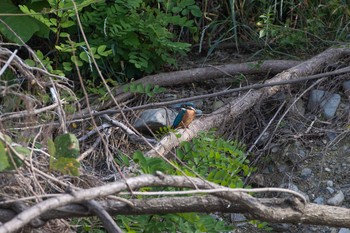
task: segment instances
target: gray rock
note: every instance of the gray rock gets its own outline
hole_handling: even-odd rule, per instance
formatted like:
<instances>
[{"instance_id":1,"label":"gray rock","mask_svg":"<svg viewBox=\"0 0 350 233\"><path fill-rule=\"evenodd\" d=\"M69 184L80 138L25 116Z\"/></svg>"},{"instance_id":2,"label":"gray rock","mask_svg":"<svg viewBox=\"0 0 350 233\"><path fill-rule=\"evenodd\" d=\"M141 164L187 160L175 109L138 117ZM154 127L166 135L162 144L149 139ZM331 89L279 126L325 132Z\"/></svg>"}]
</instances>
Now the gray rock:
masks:
<instances>
[{"instance_id":1,"label":"gray rock","mask_svg":"<svg viewBox=\"0 0 350 233\"><path fill-rule=\"evenodd\" d=\"M145 110L140 114L139 118L135 121L134 126L136 129L142 132L149 132L149 129L153 131L153 132L157 131L160 127L165 127L163 126L171 125L177 114L177 112L173 110L162 108L159 108L155 109L151 109Z\"/></svg>"},{"instance_id":2,"label":"gray rock","mask_svg":"<svg viewBox=\"0 0 350 233\"><path fill-rule=\"evenodd\" d=\"M320 204L318 205L323 205L324 203L324 198L322 197L317 197L317 198L313 200L313 203Z\"/></svg>"},{"instance_id":3,"label":"gray rock","mask_svg":"<svg viewBox=\"0 0 350 233\"><path fill-rule=\"evenodd\" d=\"M233 213L232 215L231 213L231 222L235 224L238 228L238 226L242 226L246 224L247 224L247 220L245 216L242 214Z\"/></svg>"},{"instance_id":4,"label":"gray rock","mask_svg":"<svg viewBox=\"0 0 350 233\"><path fill-rule=\"evenodd\" d=\"M333 185L334 185L332 180L328 180L326 184L328 187L333 187Z\"/></svg>"},{"instance_id":5,"label":"gray rock","mask_svg":"<svg viewBox=\"0 0 350 233\"><path fill-rule=\"evenodd\" d=\"M299 149L298 153L301 158L303 158L307 155L306 154L305 150Z\"/></svg>"},{"instance_id":6,"label":"gray rock","mask_svg":"<svg viewBox=\"0 0 350 233\"><path fill-rule=\"evenodd\" d=\"M348 228L341 228L338 233L350 233L350 229Z\"/></svg>"},{"instance_id":7,"label":"gray rock","mask_svg":"<svg viewBox=\"0 0 350 233\"><path fill-rule=\"evenodd\" d=\"M344 200L344 195L342 191L339 191L339 192L332 197L333 198L328 199L327 204L329 205L336 206L340 206Z\"/></svg>"},{"instance_id":8,"label":"gray rock","mask_svg":"<svg viewBox=\"0 0 350 233\"><path fill-rule=\"evenodd\" d=\"M295 184L291 183L284 183L279 186L282 188L284 188L292 190L298 192L300 192L298 188Z\"/></svg>"},{"instance_id":9,"label":"gray rock","mask_svg":"<svg viewBox=\"0 0 350 233\"><path fill-rule=\"evenodd\" d=\"M310 94L308 106L308 110L313 111L317 109L317 107L321 107L323 115L326 119L330 119L334 117L338 106L340 102L341 98L339 94L335 94L321 90L312 90Z\"/></svg>"},{"instance_id":10,"label":"gray rock","mask_svg":"<svg viewBox=\"0 0 350 233\"><path fill-rule=\"evenodd\" d=\"M224 102L220 100L218 100L214 102L212 107L213 111L214 111L222 107L223 105L224 107Z\"/></svg>"},{"instance_id":11,"label":"gray rock","mask_svg":"<svg viewBox=\"0 0 350 233\"><path fill-rule=\"evenodd\" d=\"M337 133L329 131L329 132L326 133L326 135L329 141L334 141L332 140L336 139L337 135Z\"/></svg>"},{"instance_id":12,"label":"gray rock","mask_svg":"<svg viewBox=\"0 0 350 233\"><path fill-rule=\"evenodd\" d=\"M312 174L312 170L309 168L303 168L301 172L301 177L304 179L309 178Z\"/></svg>"},{"instance_id":13,"label":"gray rock","mask_svg":"<svg viewBox=\"0 0 350 233\"><path fill-rule=\"evenodd\" d=\"M287 172L288 168L289 167L285 164L282 164L277 167L277 168L280 173L284 173Z\"/></svg>"},{"instance_id":14,"label":"gray rock","mask_svg":"<svg viewBox=\"0 0 350 233\"><path fill-rule=\"evenodd\" d=\"M350 95L350 80L348 81L343 82L343 88L346 95Z\"/></svg>"},{"instance_id":15,"label":"gray rock","mask_svg":"<svg viewBox=\"0 0 350 233\"><path fill-rule=\"evenodd\" d=\"M336 191L334 189L330 187L326 187L326 188L330 194L332 194Z\"/></svg>"}]
</instances>

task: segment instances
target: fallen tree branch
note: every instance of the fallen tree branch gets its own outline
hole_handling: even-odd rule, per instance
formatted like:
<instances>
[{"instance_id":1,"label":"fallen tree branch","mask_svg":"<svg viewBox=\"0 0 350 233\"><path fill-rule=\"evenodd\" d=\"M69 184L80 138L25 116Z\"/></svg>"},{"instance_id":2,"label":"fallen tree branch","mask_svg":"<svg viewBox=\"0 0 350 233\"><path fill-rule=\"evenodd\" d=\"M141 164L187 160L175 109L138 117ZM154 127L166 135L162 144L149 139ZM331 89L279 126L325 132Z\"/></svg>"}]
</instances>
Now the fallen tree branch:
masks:
<instances>
[{"instance_id":1,"label":"fallen tree branch","mask_svg":"<svg viewBox=\"0 0 350 233\"><path fill-rule=\"evenodd\" d=\"M307 203L301 203L297 198L256 198L244 193L220 192L214 196L210 195L202 196L169 197L138 199L129 199L133 203L133 207L124 202L116 201L115 200L101 201L97 203L110 214L136 215L147 214L160 214L186 212L207 212L244 213L248 218L272 222L283 223L323 225L338 227L350 227L350 210L345 208ZM38 217L45 221L52 219L73 217L92 216L93 212L88 210L82 205L72 203L82 202L87 199L104 196L127 189L127 184L123 181L119 181L102 186L80 191L74 191L74 195L66 194L62 194L62 196L51 198L25 210L20 214L0 227L0 232L12 232L19 229L33 219ZM142 175L142 176L127 179L126 182L134 189L144 187L164 187L193 188L193 183L200 188L207 189L223 187L197 178L161 175L163 176ZM9 211L5 209L0 209L0 216L4 215L4 211Z\"/></svg>"},{"instance_id":2,"label":"fallen tree branch","mask_svg":"<svg viewBox=\"0 0 350 233\"><path fill-rule=\"evenodd\" d=\"M263 61L259 61L236 64L231 64L216 66L211 66L187 70L164 73L146 76L134 82L136 85L137 83L158 85L164 87L196 82L219 78L224 76L231 75L244 74L248 75L253 74L264 74L268 73L272 74L276 74L299 64L299 61L287 60L267 60ZM135 94L132 93L124 93L124 85L114 91L115 100L120 102L130 98ZM113 106L113 101L107 101L101 105L100 103L95 103L93 108L95 111L106 109ZM87 114L83 110L82 115Z\"/></svg>"},{"instance_id":3,"label":"fallen tree branch","mask_svg":"<svg viewBox=\"0 0 350 233\"><path fill-rule=\"evenodd\" d=\"M88 210L92 211L96 216L98 216L102 223L104 227L107 232L112 233L123 233L123 232L113 219L103 207L97 201L93 200L89 200L83 203L90 209Z\"/></svg>"},{"instance_id":4,"label":"fallen tree branch","mask_svg":"<svg viewBox=\"0 0 350 233\"><path fill-rule=\"evenodd\" d=\"M100 111L95 111L90 115L77 115L72 119L78 119L91 118L91 115L95 117L107 114L113 114L122 112L126 112L153 108L162 107L179 103L188 102L203 99L220 96L227 95L234 93L252 90L257 90L265 87L269 87L285 85L299 83L317 79L321 79L327 77L338 75L350 72L350 66L337 70L329 72L306 76L307 77L302 77L295 79L286 80L275 82L261 83L235 88L230 89L218 92L207 94L184 98L168 101L153 103L131 107L124 108L120 109L111 109Z\"/></svg>"},{"instance_id":5,"label":"fallen tree branch","mask_svg":"<svg viewBox=\"0 0 350 233\"><path fill-rule=\"evenodd\" d=\"M207 116L196 120L190 125L189 129L179 130L181 137L179 138L172 133L162 139L153 149L146 153L146 155L155 157L167 154L171 149L179 145L183 141L189 141L201 131L208 131L212 128L216 128L223 124L222 122L235 119L236 117L252 107L256 103L271 96L279 91L284 87L281 86L274 86L270 87L266 87L256 90L249 91L245 94L235 99L228 104L224 106ZM331 48L316 56L302 63L279 74L265 83L266 85L280 82L286 82L315 73L320 72L330 64L336 61L342 57L350 54L350 49L346 48Z\"/></svg>"}]
</instances>

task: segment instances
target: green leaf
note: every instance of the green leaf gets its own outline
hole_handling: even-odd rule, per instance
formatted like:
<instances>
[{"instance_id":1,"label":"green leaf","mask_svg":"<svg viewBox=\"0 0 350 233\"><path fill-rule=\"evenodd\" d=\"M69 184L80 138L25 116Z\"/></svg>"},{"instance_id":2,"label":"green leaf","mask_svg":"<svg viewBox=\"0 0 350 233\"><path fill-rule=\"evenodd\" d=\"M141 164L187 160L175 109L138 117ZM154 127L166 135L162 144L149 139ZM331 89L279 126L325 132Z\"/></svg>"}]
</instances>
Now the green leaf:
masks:
<instances>
[{"instance_id":1,"label":"green leaf","mask_svg":"<svg viewBox=\"0 0 350 233\"><path fill-rule=\"evenodd\" d=\"M107 46L106 45L102 45L97 48L97 53L101 55L103 55L105 50Z\"/></svg>"},{"instance_id":2,"label":"green leaf","mask_svg":"<svg viewBox=\"0 0 350 233\"><path fill-rule=\"evenodd\" d=\"M66 133L68 134L63 134L56 137L54 142L49 139L48 142L48 149L51 156L50 159L50 169L53 169L62 172L63 174L67 174L71 175L78 176L79 174L78 168L80 167L80 163L76 159L80 154L79 142L75 135L70 133Z\"/></svg>"},{"instance_id":3,"label":"green leaf","mask_svg":"<svg viewBox=\"0 0 350 233\"><path fill-rule=\"evenodd\" d=\"M10 167L8 155L7 154L5 150L5 148L3 142L0 141L0 172L7 170Z\"/></svg>"},{"instance_id":4,"label":"green leaf","mask_svg":"<svg viewBox=\"0 0 350 233\"><path fill-rule=\"evenodd\" d=\"M145 91L142 83L138 84L137 85L136 92L139 93L145 93Z\"/></svg>"},{"instance_id":5,"label":"green leaf","mask_svg":"<svg viewBox=\"0 0 350 233\"><path fill-rule=\"evenodd\" d=\"M63 62L62 65L63 65L63 69L67 71L72 71L72 66L71 62Z\"/></svg>"},{"instance_id":6,"label":"green leaf","mask_svg":"<svg viewBox=\"0 0 350 233\"><path fill-rule=\"evenodd\" d=\"M197 6L190 6L189 8L191 12L192 15L199 18L200 17L202 16L202 13L199 7Z\"/></svg>"},{"instance_id":7,"label":"green leaf","mask_svg":"<svg viewBox=\"0 0 350 233\"><path fill-rule=\"evenodd\" d=\"M120 157L123 163L123 165L127 166L131 166L130 165L129 157L123 154L121 155L120 156Z\"/></svg>"},{"instance_id":8,"label":"green leaf","mask_svg":"<svg viewBox=\"0 0 350 233\"><path fill-rule=\"evenodd\" d=\"M152 84L148 83L145 85L145 93L147 93L147 94L151 92L152 86Z\"/></svg>"},{"instance_id":9,"label":"green leaf","mask_svg":"<svg viewBox=\"0 0 350 233\"><path fill-rule=\"evenodd\" d=\"M25 61L25 65L26 64L32 67L35 67L36 64L34 60L30 59L26 59Z\"/></svg>"},{"instance_id":10,"label":"green leaf","mask_svg":"<svg viewBox=\"0 0 350 233\"><path fill-rule=\"evenodd\" d=\"M2 34L9 40L19 44L23 44L22 43L19 38L10 30L6 27L9 26L25 43L35 34L45 38L48 38L49 31L48 27L30 16L1 16L2 20L7 24L7 26L1 23L0 24L0 33ZM23 14L21 10L14 4L9 0L0 0L0 13L16 13Z\"/></svg>"},{"instance_id":11,"label":"green leaf","mask_svg":"<svg viewBox=\"0 0 350 233\"><path fill-rule=\"evenodd\" d=\"M130 86L131 85L127 84L123 87L123 91L125 92L129 92L130 88Z\"/></svg>"},{"instance_id":12,"label":"green leaf","mask_svg":"<svg viewBox=\"0 0 350 233\"><path fill-rule=\"evenodd\" d=\"M142 152L138 150L134 153L133 157L133 161L136 163L140 163L138 162L142 163L145 163L146 161L146 160Z\"/></svg>"},{"instance_id":13,"label":"green leaf","mask_svg":"<svg viewBox=\"0 0 350 233\"><path fill-rule=\"evenodd\" d=\"M24 158L30 155L31 151L27 148L22 146L16 146L18 145L14 146L13 145L13 149L18 153L24 157L21 158L25 159Z\"/></svg>"},{"instance_id":14,"label":"green leaf","mask_svg":"<svg viewBox=\"0 0 350 233\"><path fill-rule=\"evenodd\" d=\"M63 157L72 158L77 158L80 154L79 142L75 135L70 133L66 133L68 134L62 134L55 138L54 142L56 151L55 156L57 158Z\"/></svg>"},{"instance_id":15,"label":"green leaf","mask_svg":"<svg viewBox=\"0 0 350 233\"><path fill-rule=\"evenodd\" d=\"M71 61L76 64L76 65L80 67L81 66L83 65L82 61L80 60L79 59L77 56L71 56Z\"/></svg>"},{"instance_id":16,"label":"green leaf","mask_svg":"<svg viewBox=\"0 0 350 233\"><path fill-rule=\"evenodd\" d=\"M87 52L83 51L79 54L80 59L86 62L90 62L91 58L89 61L89 56Z\"/></svg>"},{"instance_id":17,"label":"green leaf","mask_svg":"<svg viewBox=\"0 0 350 233\"><path fill-rule=\"evenodd\" d=\"M68 20L69 21L61 22L60 26L63 28L68 28L76 24L74 21Z\"/></svg>"},{"instance_id":18,"label":"green leaf","mask_svg":"<svg viewBox=\"0 0 350 233\"><path fill-rule=\"evenodd\" d=\"M130 83L130 92L135 93L137 89L137 85L133 83Z\"/></svg>"},{"instance_id":19,"label":"green leaf","mask_svg":"<svg viewBox=\"0 0 350 233\"><path fill-rule=\"evenodd\" d=\"M54 142L50 139L48 139L48 151L51 156L51 157L55 157L56 155L56 150Z\"/></svg>"},{"instance_id":20,"label":"green leaf","mask_svg":"<svg viewBox=\"0 0 350 233\"><path fill-rule=\"evenodd\" d=\"M75 158L61 157L60 158L50 161L50 168L61 172L61 173L70 175L75 176L79 176L79 170L80 164Z\"/></svg>"}]
</instances>

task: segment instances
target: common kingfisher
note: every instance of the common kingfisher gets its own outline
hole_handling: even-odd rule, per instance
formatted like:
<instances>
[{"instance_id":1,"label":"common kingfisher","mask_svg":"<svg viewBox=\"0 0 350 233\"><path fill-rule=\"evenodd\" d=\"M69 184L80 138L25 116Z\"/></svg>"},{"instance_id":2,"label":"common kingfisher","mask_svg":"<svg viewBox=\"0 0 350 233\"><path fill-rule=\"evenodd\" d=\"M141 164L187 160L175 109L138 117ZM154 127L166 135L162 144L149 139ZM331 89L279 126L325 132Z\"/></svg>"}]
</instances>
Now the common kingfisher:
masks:
<instances>
[{"instance_id":1,"label":"common kingfisher","mask_svg":"<svg viewBox=\"0 0 350 233\"><path fill-rule=\"evenodd\" d=\"M178 114L173 122L172 127L173 128L188 128L188 127L193 120L194 120L196 115L196 111L195 108L189 105L182 105L180 112Z\"/></svg>"}]
</instances>

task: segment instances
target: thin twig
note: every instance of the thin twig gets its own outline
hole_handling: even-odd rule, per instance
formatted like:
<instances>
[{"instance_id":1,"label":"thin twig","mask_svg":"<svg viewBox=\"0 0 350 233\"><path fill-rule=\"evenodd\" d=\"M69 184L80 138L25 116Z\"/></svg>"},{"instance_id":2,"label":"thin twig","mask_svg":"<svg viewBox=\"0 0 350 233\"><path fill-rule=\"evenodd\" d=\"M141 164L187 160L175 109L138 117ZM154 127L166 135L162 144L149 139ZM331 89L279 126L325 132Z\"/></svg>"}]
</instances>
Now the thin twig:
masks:
<instances>
[{"instance_id":1,"label":"thin twig","mask_svg":"<svg viewBox=\"0 0 350 233\"><path fill-rule=\"evenodd\" d=\"M211 189L207 190L201 189L192 190L180 191L168 191L148 192L144 192L134 191L133 193L127 192L121 192L118 194L123 195L132 195L153 196L178 195L197 194L210 193L231 192L235 193L238 192L251 193L272 192L280 192L292 194L300 198L304 203L308 203L307 202L306 198L302 194L295 191L289 189L279 188L254 188L250 189L236 188L218 188L216 189Z\"/></svg>"},{"instance_id":2,"label":"thin twig","mask_svg":"<svg viewBox=\"0 0 350 233\"><path fill-rule=\"evenodd\" d=\"M2 76L2 75L10 64L15 57L18 51L17 48L12 54L4 65L1 69L0 72L0 76Z\"/></svg>"}]
</instances>

